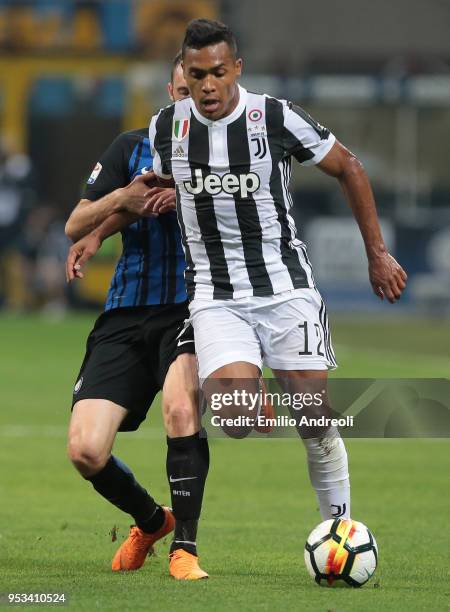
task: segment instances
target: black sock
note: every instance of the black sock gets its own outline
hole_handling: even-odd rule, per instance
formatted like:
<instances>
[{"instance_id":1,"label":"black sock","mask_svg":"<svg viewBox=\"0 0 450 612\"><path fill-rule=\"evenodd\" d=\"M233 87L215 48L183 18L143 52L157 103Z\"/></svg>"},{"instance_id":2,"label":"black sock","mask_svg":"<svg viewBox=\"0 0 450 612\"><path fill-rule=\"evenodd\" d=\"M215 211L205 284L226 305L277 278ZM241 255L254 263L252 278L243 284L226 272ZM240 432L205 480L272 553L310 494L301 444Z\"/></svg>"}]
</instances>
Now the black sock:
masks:
<instances>
[{"instance_id":1,"label":"black sock","mask_svg":"<svg viewBox=\"0 0 450 612\"><path fill-rule=\"evenodd\" d=\"M170 553L177 549L181 548L192 554L197 556L196 538L198 525L198 519L193 519L191 520L177 520L175 525L174 538L171 544Z\"/></svg>"},{"instance_id":2,"label":"black sock","mask_svg":"<svg viewBox=\"0 0 450 612\"><path fill-rule=\"evenodd\" d=\"M167 460L166 465L173 510L176 521L174 540L171 546L171 552L178 548L182 548L188 552L196 555L196 540L198 521L200 516L205 483L209 467L209 449L206 434L198 432L195 435L175 438L167 438Z\"/></svg>"},{"instance_id":3,"label":"black sock","mask_svg":"<svg viewBox=\"0 0 450 612\"><path fill-rule=\"evenodd\" d=\"M130 469L116 457L112 455L102 470L96 474L85 479L91 482L96 491L111 503L134 518L136 525L145 531L150 533L158 530L163 524L165 515L162 509L139 483L135 479Z\"/></svg>"}]
</instances>

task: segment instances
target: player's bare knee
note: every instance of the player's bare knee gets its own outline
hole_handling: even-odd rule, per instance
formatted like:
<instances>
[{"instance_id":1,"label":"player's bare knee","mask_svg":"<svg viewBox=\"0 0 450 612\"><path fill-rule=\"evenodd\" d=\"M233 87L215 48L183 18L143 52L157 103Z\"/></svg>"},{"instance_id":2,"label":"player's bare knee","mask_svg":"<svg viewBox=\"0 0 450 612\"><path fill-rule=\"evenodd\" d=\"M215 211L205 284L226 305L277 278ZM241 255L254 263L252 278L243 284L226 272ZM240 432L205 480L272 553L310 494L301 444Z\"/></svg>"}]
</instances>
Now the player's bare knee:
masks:
<instances>
[{"instance_id":1,"label":"player's bare knee","mask_svg":"<svg viewBox=\"0 0 450 612\"><path fill-rule=\"evenodd\" d=\"M190 422L193 418L194 408L191 401L187 399L183 400L179 400L170 401L164 404L164 413L167 420L173 423L180 424L186 423Z\"/></svg>"},{"instance_id":2,"label":"player's bare knee","mask_svg":"<svg viewBox=\"0 0 450 612\"><path fill-rule=\"evenodd\" d=\"M73 437L69 437L68 450L68 456L75 468L84 476L90 476L100 471L107 463L109 455L105 450L100 448L90 441L85 441L74 435Z\"/></svg>"},{"instance_id":3,"label":"player's bare knee","mask_svg":"<svg viewBox=\"0 0 450 612\"><path fill-rule=\"evenodd\" d=\"M192 401L192 398L186 396L181 398L168 398L163 403L163 408L164 420L167 432L171 436L179 436L190 435L199 428L197 426L197 418L195 402Z\"/></svg>"},{"instance_id":4,"label":"player's bare knee","mask_svg":"<svg viewBox=\"0 0 450 612\"><path fill-rule=\"evenodd\" d=\"M91 476L101 471L106 464L108 459L108 456L98 453L91 453L86 451L84 452L76 453L71 458L72 463L79 473L85 476Z\"/></svg>"}]
</instances>

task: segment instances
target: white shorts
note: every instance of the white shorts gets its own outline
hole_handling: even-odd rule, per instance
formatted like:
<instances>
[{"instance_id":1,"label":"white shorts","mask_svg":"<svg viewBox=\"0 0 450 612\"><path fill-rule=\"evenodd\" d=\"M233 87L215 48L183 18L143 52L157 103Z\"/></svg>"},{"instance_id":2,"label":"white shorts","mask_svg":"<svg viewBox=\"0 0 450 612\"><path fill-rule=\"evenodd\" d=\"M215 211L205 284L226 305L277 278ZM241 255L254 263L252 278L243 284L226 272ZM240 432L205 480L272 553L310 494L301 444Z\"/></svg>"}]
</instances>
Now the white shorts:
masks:
<instances>
[{"instance_id":1,"label":"white shorts","mask_svg":"<svg viewBox=\"0 0 450 612\"><path fill-rule=\"evenodd\" d=\"M196 353L198 361L200 379L203 380L220 367L238 361L250 362L261 369L263 364L271 369L290 370L322 370L333 369L337 366L332 346L326 309L319 292L313 288L302 288L266 297L247 297L230 300L212 300L194 299L190 305L191 320L194 328Z\"/></svg>"}]
</instances>

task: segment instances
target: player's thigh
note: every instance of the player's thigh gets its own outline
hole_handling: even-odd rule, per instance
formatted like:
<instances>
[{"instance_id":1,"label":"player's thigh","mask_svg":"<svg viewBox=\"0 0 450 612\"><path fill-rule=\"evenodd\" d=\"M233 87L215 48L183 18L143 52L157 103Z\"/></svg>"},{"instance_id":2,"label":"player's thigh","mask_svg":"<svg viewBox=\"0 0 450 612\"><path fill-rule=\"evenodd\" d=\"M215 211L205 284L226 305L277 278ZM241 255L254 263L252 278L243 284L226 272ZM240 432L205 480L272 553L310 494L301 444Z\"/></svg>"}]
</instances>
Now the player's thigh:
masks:
<instances>
[{"instance_id":1,"label":"player's thigh","mask_svg":"<svg viewBox=\"0 0 450 612\"><path fill-rule=\"evenodd\" d=\"M73 391L72 406L83 400L92 401L97 400L109 402L109 405L117 405L127 410L126 416L120 424L120 430L135 430L144 419L153 400L160 387L149 369L148 351L143 340L142 326L148 314L145 308L125 308L102 314L88 340L86 354Z\"/></svg>"},{"instance_id":2,"label":"player's thigh","mask_svg":"<svg viewBox=\"0 0 450 612\"><path fill-rule=\"evenodd\" d=\"M271 304L259 311L259 317L257 329L264 353L264 363L273 370L294 371L327 371L336 367L336 363L333 350L325 306L317 289L302 289L295 292L287 299Z\"/></svg>"},{"instance_id":3,"label":"player's thigh","mask_svg":"<svg viewBox=\"0 0 450 612\"><path fill-rule=\"evenodd\" d=\"M121 406L105 399L83 399L74 404L70 421L68 436L68 450L70 458L74 461L100 462L109 456L118 430L128 411Z\"/></svg>"},{"instance_id":4,"label":"player's thigh","mask_svg":"<svg viewBox=\"0 0 450 612\"><path fill-rule=\"evenodd\" d=\"M228 305L221 303L217 305L211 302L200 300L195 300L190 304L191 320L194 327L195 343L199 369L199 376L201 383L209 377L240 377L253 376L253 372L260 370L262 364L260 343L253 327L232 304Z\"/></svg>"},{"instance_id":5,"label":"player's thigh","mask_svg":"<svg viewBox=\"0 0 450 612\"><path fill-rule=\"evenodd\" d=\"M260 367L252 363L244 361L236 361L221 367L212 372L208 379L245 379L254 378L259 379L261 372Z\"/></svg>"},{"instance_id":6,"label":"player's thigh","mask_svg":"<svg viewBox=\"0 0 450 612\"><path fill-rule=\"evenodd\" d=\"M250 433L260 410L260 383L261 371L259 367L252 363L243 361L236 361L219 368L213 372L203 383L202 390L210 410L211 426L215 428L219 427L224 433L233 438L244 438Z\"/></svg>"},{"instance_id":7,"label":"player's thigh","mask_svg":"<svg viewBox=\"0 0 450 612\"><path fill-rule=\"evenodd\" d=\"M272 371L276 378L285 381L290 381L293 385L297 381L301 383L311 379L325 381L328 379L328 370L286 370L273 368Z\"/></svg>"},{"instance_id":8,"label":"player's thigh","mask_svg":"<svg viewBox=\"0 0 450 612\"><path fill-rule=\"evenodd\" d=\"M310 407L314 408L315 404L325 408L328 404L327 386L328 378L328 370L283 370L274 368L272 371L284 393L288 393L294 398L303 398L306 396L306 404L301 402L301 409L305 408L306 410ZM292 401L289 405L299 404L299 402Z\"/></svg>"}]
</instances>

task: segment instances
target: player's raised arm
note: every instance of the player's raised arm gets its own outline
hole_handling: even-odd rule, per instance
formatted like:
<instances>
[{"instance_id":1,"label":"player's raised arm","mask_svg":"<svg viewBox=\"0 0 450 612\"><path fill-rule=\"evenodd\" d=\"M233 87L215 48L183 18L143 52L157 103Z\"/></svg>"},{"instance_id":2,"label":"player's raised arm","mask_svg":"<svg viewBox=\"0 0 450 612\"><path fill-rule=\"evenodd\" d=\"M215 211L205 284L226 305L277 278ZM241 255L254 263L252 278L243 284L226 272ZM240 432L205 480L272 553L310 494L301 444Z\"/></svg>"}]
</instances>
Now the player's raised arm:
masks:
<instances>
[{"instance_id":1,"label":"player's raised arm","mask_svg":"<svg viewBox=\"0 0 450 612\"><path fill-rule=\"evenodd\" d=\"M392 303L399 299L406 285L407 275L400 265L388 252L383 239L379 223L373 194L368 177L360 161L334 137L329 130L319 124L300 107L287 103L284 110L283 142L286 153L292 155L303 165L317 165L322 171L338 180L359 227L365 245L369 268L369 277L374 293L382 299L386 298Z\"/></svg>"},{"instance_id":2,"label":"player's raised arm","mask_svg":"<svg viewBox=\"0 0 450 612\"><path fill-rule=\"evenodd\" d=\"M116 212L111 214L89 233L83 236L74 243L70 249L66 261L66 279L68 283L77 278L83 278L82 268L97 252L105 239L122 230L139 219L143 215L125 211ZM144 197L145 205L149 209L143 212L144 216L152 216L156 217L176 208L176 203L175 190L170 188L153 187L149 189L146 185L146 192Z\"/></svg>"},{"instance_id":3,"label":"player's raised arm","mask_svg":"<svg viewBox=\"0 0 450 612\"><path fill-rule=\"evenodd\" d=\"M144 214L144 208L146 201L146 194L152 183L151 176L139 176L130 182L128 167L128 162L137 141L133 131L120 135L116 138L97 163L88 180L83 197L72 212L66 224L65 233L72 241L76 241L89 233L111 215L122 211L137 214Z\"/></svg>"},{"instance_id":4,"label":"player's raised arm","mask_svg":"<svg viewBox=\"0 0 450 612\"><path fill-rule=\"evenodd\" d=\"M120 231L137 220L140 215L124 212L120 212L111 215L93 230L74 243L69 250L66 260L66 279L68 283L77 278L83 278L82 268L97 252L106 238Z\"/></svg>"},{"instance_id":5,"label":"player's raised arm","mask_svg":"<svg viewBox=\"0 0 450 612\"><path fill-rule=\"evenodd\" d=\"M92 231L112 215L119 214L124 214L120 223L120 229L129 224L129 214L140 216L146 214L145 207L148 202L149 183L149 179L143 175L135 178L129 185L117 189L107 194L98 200L94 201L86 199L81 200L72 212L66 224L65 229L66 235L73 241L78 240Z\"/></svg>"},{"instance_id":6,"label":"player's raised arm","mask_svg":"<svg viewBox=\"0 0 450 612\"><path fill-rule=\"evenodd\" d=\"M378 219L374 197L368 177L361 162L347 149L340 143L336 141L331 150L318 165L321 170L338 180L355 217L365 244L369 268L369 277L374 293L382 299L387 298L391 304L399 299L406 285L407 275L401 266L388 252L383 239Z\"/></svg>"}]
</instances>

